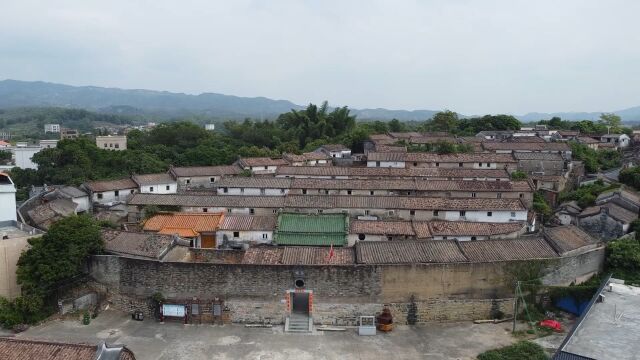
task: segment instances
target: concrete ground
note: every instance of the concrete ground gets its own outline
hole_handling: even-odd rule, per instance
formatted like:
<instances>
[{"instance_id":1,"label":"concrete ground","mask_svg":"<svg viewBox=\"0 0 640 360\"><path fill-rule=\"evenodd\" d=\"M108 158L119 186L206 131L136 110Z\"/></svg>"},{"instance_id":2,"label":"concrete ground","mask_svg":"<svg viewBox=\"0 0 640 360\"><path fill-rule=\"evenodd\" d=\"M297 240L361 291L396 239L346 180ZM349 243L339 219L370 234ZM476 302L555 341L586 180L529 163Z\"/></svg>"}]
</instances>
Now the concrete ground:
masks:
<instances>
[{"instance_id":1,"label":"concrete ground","mask_svg":"<svg viewBox=\"0 0 640 360\"><path fill-rule=\"evenodd\" d=\"M374 359L387 358L395 360L406 359L474 359L482 351L514 343L515 339L510 335L510 323L476 325L471 322L457 323L438 323L416 326L398 326L390 333L366 337L357 335L356 329L350 328L343 332L329 332L315 331L309 334L285 334L281 325L271 328L246 328L241 325L186 325L170 322L161 324L153 320L133 321L128 314L109 310L102 313L87 326L81 325L79 320L54 320L20 333L15 337L44 340L95 344L103 340L110 344L123 344L130 348L139 360L210 359L302 360L309 359Z\"/></svg>"}]
</instances>

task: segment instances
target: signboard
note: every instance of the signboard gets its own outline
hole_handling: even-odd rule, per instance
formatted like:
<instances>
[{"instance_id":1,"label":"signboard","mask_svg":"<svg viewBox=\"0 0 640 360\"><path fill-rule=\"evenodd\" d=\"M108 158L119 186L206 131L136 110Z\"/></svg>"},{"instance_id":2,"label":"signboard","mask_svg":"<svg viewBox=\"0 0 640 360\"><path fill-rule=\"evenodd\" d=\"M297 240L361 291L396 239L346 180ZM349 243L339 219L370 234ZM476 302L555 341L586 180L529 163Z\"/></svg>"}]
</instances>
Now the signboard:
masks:
<instances>
[{"instance_id":1,"label":"signboard","mask_svg":"<svg viewBox=\"0 0 640 360\"><path fill-rule=\"evenodd\" d=\"M162 311L164 316L180 317L184 317L185 315L185 309L184 305L163 304L163 306Z\"/></svg>"}]
</instances>

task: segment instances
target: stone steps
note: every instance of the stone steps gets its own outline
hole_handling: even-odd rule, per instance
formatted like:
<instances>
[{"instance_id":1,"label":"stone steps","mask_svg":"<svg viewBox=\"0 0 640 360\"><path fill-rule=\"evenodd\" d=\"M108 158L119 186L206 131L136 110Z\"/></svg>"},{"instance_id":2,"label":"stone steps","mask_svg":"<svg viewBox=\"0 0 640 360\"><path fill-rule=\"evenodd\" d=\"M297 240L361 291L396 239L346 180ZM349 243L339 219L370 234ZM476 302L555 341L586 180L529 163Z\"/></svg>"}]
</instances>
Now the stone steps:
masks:
<instances>
[{"instance_id":1,"label":"stone steps","mask_svg":"<svg viewBox=\"0 0 640 360\"><path fill-rule=\"evenodd\" d=\"M309 316L303 315L294 314L286 318L285 327L285 332L311 332L312 320Z\"/></svg>"}]
</instances>

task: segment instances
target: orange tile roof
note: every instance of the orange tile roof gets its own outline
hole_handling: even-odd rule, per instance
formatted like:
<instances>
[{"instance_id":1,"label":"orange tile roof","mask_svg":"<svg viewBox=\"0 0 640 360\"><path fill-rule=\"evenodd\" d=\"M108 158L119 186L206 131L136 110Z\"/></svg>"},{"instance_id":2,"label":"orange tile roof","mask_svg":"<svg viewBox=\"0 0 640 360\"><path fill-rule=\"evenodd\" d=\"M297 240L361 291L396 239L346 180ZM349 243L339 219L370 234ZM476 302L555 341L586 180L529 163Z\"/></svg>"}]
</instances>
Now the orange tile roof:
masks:
<instances>
[{"instance_id":1,"label":"orange tile roof","mask_svg":"<svg viewBox=\"0 0 640 360\"><path fill-rule=\"evenodd\" d=\"M176 234L180 236L191 237L197 236L200 232L211 232L217 230L224 217L223 213L168 213L156 215L146 221L144 227L144 231L155 231L160 233L169 235Z\"/></svg>"}]
</instances>

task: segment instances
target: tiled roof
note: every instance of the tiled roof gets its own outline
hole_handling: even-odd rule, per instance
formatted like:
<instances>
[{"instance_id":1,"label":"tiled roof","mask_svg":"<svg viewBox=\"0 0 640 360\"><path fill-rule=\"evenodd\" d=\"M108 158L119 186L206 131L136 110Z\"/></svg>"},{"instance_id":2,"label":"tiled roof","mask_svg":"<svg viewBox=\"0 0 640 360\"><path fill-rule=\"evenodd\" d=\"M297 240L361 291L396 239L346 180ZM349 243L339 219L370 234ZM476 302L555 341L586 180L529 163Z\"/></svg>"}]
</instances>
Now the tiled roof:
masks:
<instances>
[{"instance_id":1,"label":"tiled roof","mask_svg":"<svg viewBox=\"0 0 640 360\"><path fill-rule=\"evenodd\" d=\"M296 162L301 162L313 160L327 160L331 158L327 155L321 152L307 152L300 155L287 153L283 154L283 158L289 161Z\"/></svg>"},{"instance_id":2,"label":"tiled roof","mask_svg":"<svg viewBox=\"0 0 640 360\"><path fill-rule=\"evenodd\" d=\"M634 220L638 218L638 214L628 210L612 202L608 202L599 206L594 206L586 208L578 215L581 218L592 216L598 214L602 211L607 211L611 217L624 223L630 223Z\"/></svg>"},{"instance_id":3,"label":"tiled roof","mask_svg":"<svg viewBox=\"0 0 640 360\"><path fill-rule=\"evenodd\" d=\"M130 189L134 189L138 187L138 186L133 180L129 178L113 180L96 181L88 182L83 185L93 192L100 192L117 190Z\"/></svg>"},{"instance_id":4,"label":"tiled roof","mask_svg":"<svg viewBox=\"0 0 640 360\"><path fill-rule=\"evenodd\" d=\"M411 137L409 140L410 143L417 144L430 144L443 142L450 143L457 143L458 141L455 137L451 136L420 136L416 137Z\"/></svg>"},{"instance_id":5,"label":"tiled roof","mask_svg":"<svg viewBox=\"0 0 640 360\"><path fill-rule=\"evenodd\" d=\"M417 190L424 191L475 191L479 192L486 191L492 192L496 191L505 192L528 192L533 191L532 185L527 181L489 181L467 180L455 180L451 181L437 180L433 180L429 181L422 181L416 182Z\"/></svg>"},{"instance_id":6,"label":"tiled roof","mask_svg":"<svg viewBox=\"0 0 640 360\"><path fill-rule=\"evenodd\" d=\"M546 238L559 254L563 254L568 252L585 246L597 244L598 241L581 229L573 225L569 225L565 226L561 226L557 227L545 228L544 233Z\"/></svg>"},{"instance_id":7,"label":"tiled roof","mask_svg":"<svg viewBox=\"0 0 640 360\"><path fill-rule=\"evenodd\" d=\"M525 224L521 222L495 223L472 222L458 221L430 221L428 224L430 232L433 236L476 236L486 236L515 233L522 230Z\"/></svg>"},{"instance_id":8,"label":"tiled roof","mask_svg":"<svg viewBox=\"0 0 640 360\"><path fill-rule=\"evenodd\" d=\"M131 178L138 184L143 185L168 184L175 183L174 177L167 173L159 173L157 174L153 174L135 175Z\"/></svg>"},{"instance_id":9,"label":"tiled roof","mask_svg":"<svg viewBox=\"0 0 640 360\"><path fill-rule=\"evenodd\" d=\"M266 265L350 265L355 263L355 253L354 248L333 248L333 256L329 256L330 249L325 247L304 247L288 246L286 247L252 247L247 250L242 261L243 264Z\"/></svg>"},{"instance_id":10,"label":"tiled roof","mask_svg":"<svg viewBox=\"0 0 640 360\"><path fill-rule=\"evenodd\" d=\"M276 196L207 196L195 195L173 194L164 195L158 194L135 194L128 203L131 205L167 205L182 206L205 207L227 207L250 208L283 208L285 200L284 197Z\"/></svg>"},{"instance_id":11,"label":"tiled roof","mask_svg":"<svg viewBox=\"0 0 640 360\"><path fill-rule=\"evenodd\" d=\"M186 177L209 176L236 175L242 171L237 165L227 165L223 166L213 166L191 167L174 167L170 170L177 177Z\"/></svg>"},{"instance_id":12,"label":"tiled roof","mask_svg":"<svg viewBox=\"0 0 640 360\"><path fill-rule=\"evenodd\" d=\"M375 149L376 152L397 152L401 153L403 152L407 152L407 148L404 146L397 146L381 144L376 144Z\"/></svg>"},{"instance_id":13,"label":"tiled roof","mask_svg":"<svg viewBox=\"0 0 640 360\"><path fill-rule=\"evenodd\" d=\"M544 139L538 136L515 136L517 137L512 137L504 140L501 142L509 142L516 143L520 142L535 143L544 143L545 141Z\"/></svg>"},{"instance_id":14,"label":"tiled roof","mask_svg":"<svg viewBox=\"0 0 640 360\"><path fill-rule=\"evenodd\" d=\"M224 219L220 225L219 230L227 230L250 231L261 231L259 230L272 231L276 228L277 216L261 216L239 215L225 215Z\"/></svg>"},{"instance_id":15,"label":"tiled roof","mask_svg":"<svg viewBox=\"0 0 640 360\"><path fill-rule=\"evenodd\" d=\"M401 180L403 179L391 180L387 180L369 179L365 180L361 179L340 179L336 180L330 179L319 179L297 178L292 180L290 187L294 189L328 189L347 190L370 189L399 190L415 190L416 187L415 180L411 179Z\"/></svg>"},{"instance_id":16,"label":"tiled roof","mask_svg":"<svg viewBox=\"0 0 640 360\"><path fill-rule=\"evenodd\" d=\"M527 238L496 240L464 241L458 242L465 256L472 262L499 261L535 259L540 258L553 258L558 256L548 243L543 238Z\"/></svg>"},{"instance_id":17,"label":"tiled roof","mask_svg":"<svg viewBox=\"0 0 640 360\"><path fill-rule=\"evenodd\" d=\"M517 161L509 154L471 153L449 154L421 153L407 153L406 156L405 161L411 162L448 163L461 163L469 162L473 163L478 162L503 163L514 163Z\"/></svg>"},{"instance_id":18,"label":"tiled roof","mask_svg":"<svg viewBox=\"0 0 640 360\"><path fill-rule=\"evenodd\" d=\"M407 152L371 152L367 154L367 161L376 161L397 162L404 162L407 155Z\"/></svg>"},{"instance_id":19,"label":"tiled roof","mask_svg":"<svg viewBox=\"0 0 640 360\"><path fill-rule=\"evenodd\" d=\"M398 139L408 139L414 137L419 137L423 136L421 133L417 132L389 132L388 135L393 138Z\"/></svg>"},{"instance_id":20,"label":"tiled roof","mask_svg":"<svg viewBox=\"0 0 640 360\"><path fill-rule=\"evenodd\" d=\"M102 237L104 241L106 251L114 253L130 255L156 259L160 257L170 246L172 242L172 236L147 233L128 232L111 230L102 230Z\"/></svg>"},{"instance_id":21,"label":"tiled roof","mask_svg":"<svg viewBox=\"0 0 640 360\"><path fill-rule=\"evenodd\" d=\"M581 132L577 131L563 130L559 130L558 133L559 135L564 136L576 136Z\"/></svg>"},{"instance_id":22,"label":"tiled roof","mask_svg":"<svg viewBox=\"0 0 640 360\"><path fill-rule=\"evenodd\" d=\"M451 198L415 197L375 196L310 195L264 196L247 196L243 195L231 196L205 196L174 194L165 195L157 194L135 194L129 202L130 205L165 205L203 207L260 208L292 208L345 209L349 208L368 209L398 209L421 210L504 210L519 211L526 210L520 199Z\"/></svg>"},{"instance_id":23,"label":"tiled roof","mask_svg":"<svg viewBox=\"0 0 640 360\"><path fill-rule=\"evenodd\" d=\"M555 161L564 161L563 157L557 153L535 152L516 152L512 155L518 160L534 160Z\"/></svg>"},{"instance_id":24,"label":"tiled roof","mask_svg":"<svg viewBox=\"0 0 640 360\"><path fill-rule=\"evenodd\" d=\"M392 137L387 134L373 134L369 136L370 141L371 140L386 140L393 139Z\"/></svg>"},{"instance_id":25,"label":"tiled roof","mask_svg":"<svg viewBox=\"0 0 640 360\"><path fill-rule=\"evenodd\" d=\"M284 213L278 216L277 230L274 236L274 242L280 245L328 246L332 245L337 246L342 246L346 244L346 237L348 230L348 219L346 214L306 214Z\"/></svg>"},{"instance_id":26,"label":"tiled roof","mask_svg":"<svg viewBox=\"0 0 640 360\"><path fill-rule=\"evenodd\" d=\"M590 137L585 136L581 136L577 138L578 142L586 144L598 144L601 143L597 140Z\"/></svg>"},{"instance_id":27,"label":"tiled roof","mask_svg":"<svg viewBox=\"0 0 640 360\"><path fill-rule=\"evenodd\" d=\"M266 157L253 157L251 158L240 158L239 163L244 167L270 166L277 166L288 165L287 161L283 159L274 159Z\"/></svg>"},{"instance_id":28,"label":"tiled roof","mask_svg":"<svg viewBox=\"0 0 640 360\"><path fill-rule=\"evenodd\" d=\"M417 239L429 239L433 237L433 236L430 229L429 222L423 221L414 221L412 225Z\"/></svg>"},{"instance_id":29,"label":"tiled roof","mask_svg":"<svg viewBox=\"0 0 640 360\"><path fill-rule=\"evenodd\" d=\"M356 220L350 221L350 234L367 234L390 235L407 235L411 236L415 235L412 225L410 221L378 221Z\"/></svg>"},{"instance_id":30,"label":"tiled roof","mask_svg":"<svg viewBox=\"0 0 640 360\"><path fill-rule=\"evenodd\" d=\"M450 178L509 178L508 173L503 169L473 169L457 168L453 169L437 168L386 168L364 167L336 167L294 166L279 167L276 171L276 175L329 176L366 177L392 177L396 178L405 177L427 177Z\"/></svg>"},{"instance_id":31,"label":"tiled roof","mask_svg":"<svg viewBox=\"0 0 640 360\"><path fill-rule=\"evenodd\" d=\"M484 142L483 145L484 149L492 151L499 150L512 150L516 151L520 150L533 151L570 151L569 145L564 142L551 142L547 143L529 142Z\"/></svg>"},{"instance_id":32,"label":"tiled roof","mask_svg":"<svg viewBox=\"0 0 640 360\"><path fill-rule=\"evenodd\" d=\"M217 187L244 188L270 188L283 189L290 188L292 179L283 178L267 177L230 177L228 178L224 178L217 183Z\"/></svg>"},{"instance_id":33,"label":"tiled roof","mask_svg":"<svg viewBox=\"0 0 640 360\"><path fill-rule=\"evenodd\" d=\"M0 338L0 359L13 360L95 360L97 354L98 346L92 345L63 343L22 339L8 338ZM135 357L129 349L123 348L116 360L135 360Z\"/></svg>"},{"instance_id":34,"label":"tiled roof","mask_svg":"<svg viewBox=\"0 0 640 360\"><path fill-rule=\"evenodd\" d=\"M363 264L392 264L415 263L435 263L466 262L467 258L463 254L455 241L441 240L443 241L383 241L359 242L356 246L356 250L357 262Z\"/></svg>"},{"instance_id":35,"label":"tiled roof","mask_svg":"<svg viewBox=\"0 0 640 360\"><path fill-rule=\"evenodd\" d=\"M170 230L183 229L187 229L197 233L204 232L209 232L217 230L220 222L223 218L222 213L170 213L166 214L158 214L148 219L144 224L144 231L156 231L166 233Z\"/></svg>"},{"instance_id":36,"label":"tiled roof","mask_svg":"<svg viewBox=\"0 0 640 360\"><path fill-rule=\"evenodd\" d=\"M350 150L345 145L339 144L326 144L321 146L321 148L323 148L328 151L337 151Z\"/></svg>"}]
</instances>

